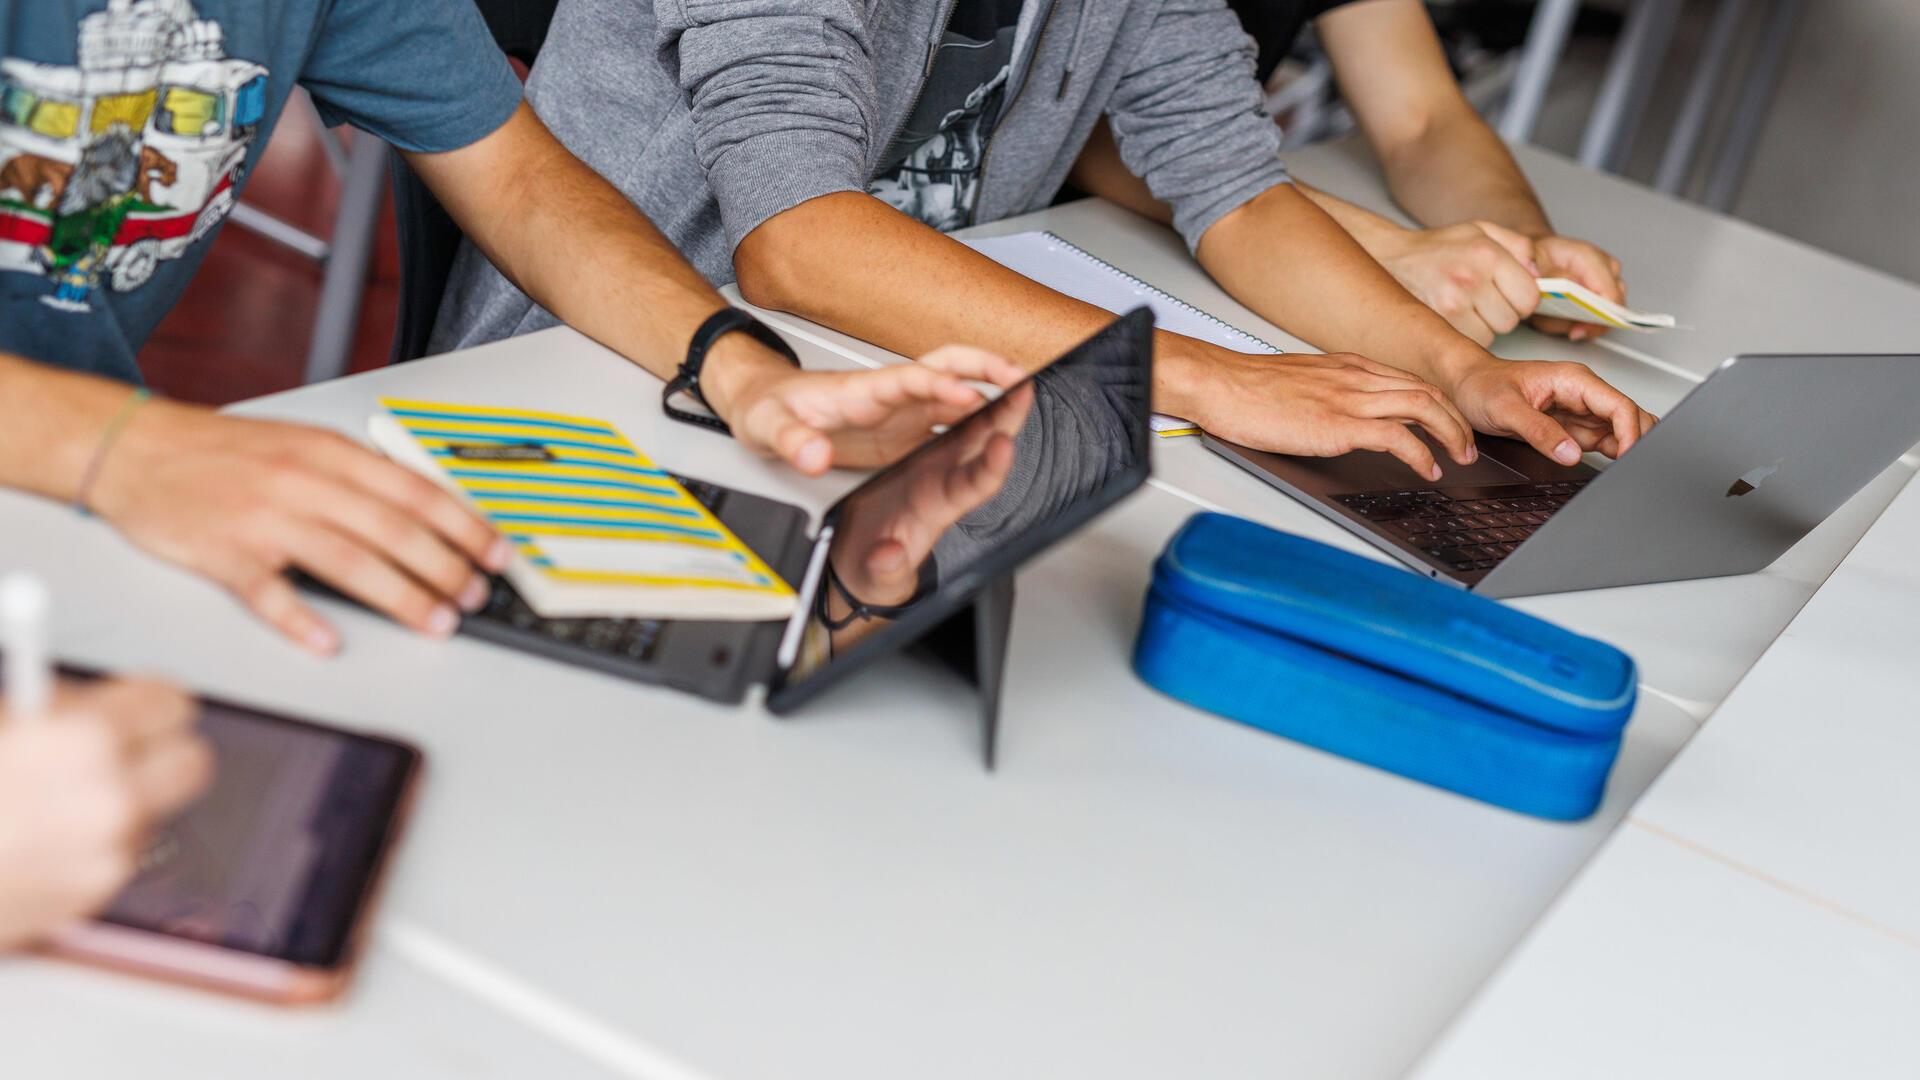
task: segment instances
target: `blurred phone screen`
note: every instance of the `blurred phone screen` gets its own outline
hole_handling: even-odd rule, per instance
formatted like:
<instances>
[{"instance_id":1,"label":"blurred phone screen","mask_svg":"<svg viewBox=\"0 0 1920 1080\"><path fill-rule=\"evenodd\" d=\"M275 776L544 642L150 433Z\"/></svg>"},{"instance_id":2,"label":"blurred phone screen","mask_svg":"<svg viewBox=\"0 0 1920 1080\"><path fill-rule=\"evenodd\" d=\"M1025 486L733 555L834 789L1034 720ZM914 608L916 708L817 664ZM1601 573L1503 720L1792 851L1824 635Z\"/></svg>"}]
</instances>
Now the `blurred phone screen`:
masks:
<instances>
[{"instance_id":1,"label":"blurred phone screen","mask_svg":"<svg viewBox=\"0 0 1920 1080\"><path fill-rule=\"evenodd\" d=\"M216 776L206 796L158 832L144 851L141 871L100 917L104 921L309 965L331 967L338 963L393 829L400 803L418 762L417 752L403 744L206 701L199 727L216 752Z\"/></svg>"}]
</instances>

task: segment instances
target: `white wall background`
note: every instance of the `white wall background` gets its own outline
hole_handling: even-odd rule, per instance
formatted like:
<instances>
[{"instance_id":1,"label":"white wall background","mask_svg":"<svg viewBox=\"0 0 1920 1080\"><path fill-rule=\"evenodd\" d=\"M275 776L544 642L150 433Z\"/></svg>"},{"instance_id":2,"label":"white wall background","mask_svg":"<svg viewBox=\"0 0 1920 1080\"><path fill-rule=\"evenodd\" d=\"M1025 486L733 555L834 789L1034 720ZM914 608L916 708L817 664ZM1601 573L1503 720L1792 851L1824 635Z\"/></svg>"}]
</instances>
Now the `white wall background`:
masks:
<instances>
[{"instance_id":1,"label":"white wall background","mask_svg":"<svg viewBox=\"0 0 1920 1080\"><path fill-rule=\"evenodd\" d=\"M1807 0L1780 87L1733 213L1741 218L1912 281L1920 282L1920 0ZM1575 42L1562 65L1535 139L1540 145L1572 156L1607 59L1605 43ZM1654 171L1702 29L1715 5L1709 0L1690 0L1647 117L1626 174L1646 182ZM1916 340L1920 342L1920 312L1915 312Z\"/></svg>"}]
</instances>

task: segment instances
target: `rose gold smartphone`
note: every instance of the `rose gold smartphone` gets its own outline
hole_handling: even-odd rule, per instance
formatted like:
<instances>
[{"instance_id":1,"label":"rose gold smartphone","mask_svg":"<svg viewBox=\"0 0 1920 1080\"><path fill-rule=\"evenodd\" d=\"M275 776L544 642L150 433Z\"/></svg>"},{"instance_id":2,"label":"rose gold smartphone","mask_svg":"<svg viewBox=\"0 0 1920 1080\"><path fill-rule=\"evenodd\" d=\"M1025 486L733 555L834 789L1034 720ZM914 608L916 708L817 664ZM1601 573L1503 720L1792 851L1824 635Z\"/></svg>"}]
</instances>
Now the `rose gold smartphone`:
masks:
<instances>
[{"instance_id":1,"label":"rose gold smartphone","mask_svg":"<svg viewBox=\"0 0 1920 1080\"><path fill-rule=\"evenodd\" d=\"M214 700L204 700L199 730L215 748L216 774L208 793L150 840L137 876L98 917L57 934L47 947L51 953L140 974L285 1004L331 1001L348 985L383 873L410 807L423 758L406 743L269 714Z\"/></svg>"}]
</instances>

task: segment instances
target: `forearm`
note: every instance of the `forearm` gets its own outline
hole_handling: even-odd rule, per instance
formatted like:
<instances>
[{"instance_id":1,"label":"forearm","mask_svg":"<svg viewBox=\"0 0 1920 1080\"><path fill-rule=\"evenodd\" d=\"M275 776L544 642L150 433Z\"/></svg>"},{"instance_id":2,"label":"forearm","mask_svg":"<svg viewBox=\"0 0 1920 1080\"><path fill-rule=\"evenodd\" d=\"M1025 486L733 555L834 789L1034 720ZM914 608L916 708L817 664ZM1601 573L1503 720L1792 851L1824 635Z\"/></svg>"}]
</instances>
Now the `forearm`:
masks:
<instances>
[{"instance_id":1,"label":"forearm","mask_svg":"<svg viewBox=\"0 0 1920 1080\"><path fill-rule=\"evenodd\" d=\"M1352 352L1400 368L1445 387L1461 367L1483 358L1485 354L1402 288L1334 219L1290 185L1274 187L1220 220L1203 237L1196 255L1209 274L1239 301L1292 334L1327 352Z\"/></svg>"},{"instance_id":2,"label":"forearm","mask_svg":"<svg viewBox=\"0 0 1920 1080\"><path fill-rule=\"evenodd\" d=\"M67 372L0 352L0 487L14 488L65 501L74 500L102 436L133 393L135 388L110 380Z\"/></svg>"},{"instance_id":3,"label":"forearm","mask_svg":"<svg viewBox=\"0 0 1920 1080\"><path fill-rule=\"evenodd\" d=\"M503 252L496 262L535 301L571 326L663 379L670 377L684 354L694 329L727 303L635 207L614 189L580 168L557 178L541 211L527 216L508 256Z\"/></svg>"},{"instance_id":4,"label":"forearm","mask_svg":"<svg viewBox=\"0 0 1920 1080\"><path fill-rule=\"evenodd\" d=\"M1400 225L1380 215L1296 180L1293 186L1335 221L1367 251L1378 256L1378 245L1405 231Z\"/></svg>"},{"instance_id":5,"label":"forearm","mask_svg":"<svg viewBox=\"0 0 1920 1080\"><path fill-rule=\"evenodd\" d=\"M1478 116L1463 108L1465 114L1438 121L1400 144L1378 147L1389 189L1397 204L1422 225L1434 227L1476 220L1490 221L1534 238L1551 234L1553 230L1533 190L1505 144Z\"/></svg>"},{"instance_id":6,"label":"forearm","mask_svg":"<svg viewBox=\"0 0 1920 1080\"><path fill-rule=\"evenodd\" d=\"M1085 193L1102 198L1164 225L1172 224L1172 209L1153 196L1145 183L1129 171L1120 157L1109 127L1103 119L1096 127L1070 173L1069 182ZM1378 245L1405 231L1395 222L1302 182L1296 178L1292 185L1330 216L1371 253L1378 255Z\"/></svg>"},{"instance_id":7,"label":"forearm","mask_svg":"<svg viewBox=\"0 0 1920 1080\"><path fill-rule=\"evenodd\" d=\"M1330 58L1341 93L1383 165L1392 197L1418 222L1431 228L1486 219L1529 236L1543 235L1549 227L1532 190L1503 143L1462 94L1425 6L1415 0L1373 0L1364 4L1341 4L1314 22Z\"/></svg>"},{"instance_id":8,"label":"forearm","mask_svg":"<svg viewBox=\"0 0 1920 1080\"><path fill-rule=\"evenodd\" d=\"M1038 369L1112 320L1111 313L1046 288L864 194L842 193L815 198L769 220L744 239L734 256L744 297L757 305L788 311L905 355L917 355L954 341L1001 354L1028 371ZM1177 334L1156 334L1157 379L1202 356L1210 347Z\"/></svg>"},{"instance_id":9,"label":"forearm","mask_svg":"<svg viewBox=\"0 0 1920 1080\"><path fill-rule=\"evenodd\" d=\"M527 295L569 325L663 378L670 377L698 323L725 305L722 298L621 194L563 151L523 163L516 190L474 199L462 189L440 194L447 207L496 268Z\"/></svg>"},{"instance_id":10,"label":"forearm","mask_svg":"<svg viewBox=\"0 0 1920 1080\"><path fill-rule=\"evenodd\" d=\"M727 303L636 206L559 144L526 108L506 128L475 147L449 155L416 156L411 159L456 220L506 278L559 319L662 379L670 378L685 355L695 328ZM711 354L716 383L720 369L788 370L786 362L745 335L732 334L717 342Z\"/></svg>"}]
</instances>

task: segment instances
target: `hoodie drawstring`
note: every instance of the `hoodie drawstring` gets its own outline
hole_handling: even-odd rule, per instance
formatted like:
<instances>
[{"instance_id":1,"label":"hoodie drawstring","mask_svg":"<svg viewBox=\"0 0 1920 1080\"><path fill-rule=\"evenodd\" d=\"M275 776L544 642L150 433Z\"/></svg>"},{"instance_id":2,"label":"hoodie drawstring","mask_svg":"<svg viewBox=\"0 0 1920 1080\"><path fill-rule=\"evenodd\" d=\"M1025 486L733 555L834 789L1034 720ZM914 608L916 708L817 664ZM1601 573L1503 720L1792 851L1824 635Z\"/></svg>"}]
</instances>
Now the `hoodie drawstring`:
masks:
<instances>
[{"instance_id":1,"label":"hoodie drawstring","mask_svg":"<svg viewBox=\"0 0 1920 1080\"><path fill-rule=\"evenodd\" d=\"M1056 93L1056 100L1063 99L1071 82L1084 45L1088 25L1091 21L1089 9L1092 0L1083 0L1077 6L1075 17L1076 25L1063 74Z\"/></svg>"}]
</instances>

